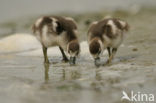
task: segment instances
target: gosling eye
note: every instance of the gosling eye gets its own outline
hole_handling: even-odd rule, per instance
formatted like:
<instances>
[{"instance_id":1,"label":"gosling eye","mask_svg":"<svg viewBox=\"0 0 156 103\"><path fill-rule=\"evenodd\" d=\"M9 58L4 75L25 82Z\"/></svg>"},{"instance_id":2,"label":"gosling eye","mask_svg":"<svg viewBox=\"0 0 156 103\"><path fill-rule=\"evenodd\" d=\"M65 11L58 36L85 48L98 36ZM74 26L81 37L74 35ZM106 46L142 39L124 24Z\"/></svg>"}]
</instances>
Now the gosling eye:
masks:
<instances>
[{"instance_id":1,"label":"gosling eye","mask_svg":"<svg viewBox=\"0 0 156 103\"><path fill-rule=\"evenodd\" d=\"M68 52L70 55L71 51L71 50L69 50Z\"/></svg>"},{"instance_id":2,"label":"gosling eye","mask_svg":"<svg viewBox=\"0 0 156 103\"><path fill-rule=\"evenodd\" d=\"M101 52L101 50L99 50L98 53L99 55Z\"/></svg>"},{"instance_id":3,"label":"gosling eye","mask_svg":"<svg viewBox=\"0 0 156 103\"><path fill-rule=\"evenodd\" d=\"M80 53L77 51L76 54L77 55Z\"/></svg>"}]
</instances>

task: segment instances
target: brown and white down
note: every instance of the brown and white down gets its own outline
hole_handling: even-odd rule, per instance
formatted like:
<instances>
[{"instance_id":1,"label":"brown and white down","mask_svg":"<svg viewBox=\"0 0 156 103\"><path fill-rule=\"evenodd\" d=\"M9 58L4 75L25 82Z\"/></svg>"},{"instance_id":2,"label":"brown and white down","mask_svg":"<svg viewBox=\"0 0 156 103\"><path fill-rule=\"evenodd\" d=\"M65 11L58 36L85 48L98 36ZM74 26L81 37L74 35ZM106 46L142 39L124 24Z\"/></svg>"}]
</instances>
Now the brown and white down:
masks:
<instances>
[{"instance_id":1,"label":"brown and white down","mask_svg":"<svg viewBox=\"0 0 156 103\"><path fill-rule=\"evenodd\" d=\"M63 57L63 61L67 62L68 60L71 65L72 64L75 64L76 58L79 54L80 50L80 47L77 36L77 27L75 22L72 18L68 17L54 16L45 16L38 19L37 20L34 24L32 28L33 29L33 33L40 42L42 45L43 53L44 57L44 61L45 63L49 63L49 61L47 55L47 51L48 47L57 46L59 46L59 48L61 52ZM65 50L70 56L70 61L64 52Z\"/></svg>"},{"instance_id":2,"label":"brown and white down","mask_svg":"<svg viewBox=\"0 0 156 103\"><path fill-rule=\"evenodd\" d=\"M128 23L122 20L115 18L109 18L96 22L94 22L90 25L87 36L88 36L88 38L89 50L95 61L95 65L98 66L100 66L100 56L106 48L107 50L109 55L109 59L107 61L108 64L111 63L111 62L114 57L116 53L118 48L122 42L124 38L125 32L128 31L129 27Z\"/></svg>"}]
</instances>

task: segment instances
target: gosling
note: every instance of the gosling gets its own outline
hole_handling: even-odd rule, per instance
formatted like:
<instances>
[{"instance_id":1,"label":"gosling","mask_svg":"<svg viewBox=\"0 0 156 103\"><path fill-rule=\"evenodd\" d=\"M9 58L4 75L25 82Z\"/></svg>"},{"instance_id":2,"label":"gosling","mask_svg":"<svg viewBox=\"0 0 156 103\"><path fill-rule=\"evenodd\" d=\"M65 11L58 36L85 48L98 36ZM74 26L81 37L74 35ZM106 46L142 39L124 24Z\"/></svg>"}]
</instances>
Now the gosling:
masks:
<instances>
[{"instance_id":1,"label":"gosling","mask_svg":"<svg viewBox=\"0 0 156 103\"><path fill-rule=\"evenodd\" d=\"M94 22L90 25L87 36L88 38L89 50L91 54L94 59L94 62L96 66L100 66L100 57L104 50L107 49L109 56L109 58L106 63L109 64L110 64L116 53L118 48L123 41L124 37L126 31L128 31L129 27L128 23L122 20L115 18L108 18L106 19L102 19L104 20Z\"/></svg>"},{"instance_id":2,"label":"gosling","mask_svg":"<svg viewBox=\"0 0 156 103\"><path fill-rule=\"evenodd\" d=\"M40 42L41 43L44 57L44 63L48 63L49 65L49 61L47 55L47 51L48 47L57 46L58 46L61 52L63 58L62 61L66 62L70 61L69 62L71 65L75 64L76 58L79 55L80 51L80 46L78 41L77 32L77 27L76 23L73 19L69 17L53 16L45 16L36 20L32 27L33 31L33 33L35 36ZM70 58L70 60L68 58L65 53L65 52L69 54Z\"/></svg>"}]
</instances>

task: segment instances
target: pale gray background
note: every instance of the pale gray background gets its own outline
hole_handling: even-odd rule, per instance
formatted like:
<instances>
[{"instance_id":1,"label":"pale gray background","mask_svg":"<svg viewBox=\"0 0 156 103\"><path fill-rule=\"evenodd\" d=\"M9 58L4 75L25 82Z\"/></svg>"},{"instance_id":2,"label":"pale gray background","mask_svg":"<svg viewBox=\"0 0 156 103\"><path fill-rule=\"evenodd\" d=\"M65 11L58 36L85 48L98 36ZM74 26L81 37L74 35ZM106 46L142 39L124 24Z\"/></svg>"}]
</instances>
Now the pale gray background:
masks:
<instances>
[{"instance_id":1,"label":"pale gray background","mask_svg":"<svg viewBox=\"0 0 156 103\"><path fill-rule=\"evenodd\" d=\"M0 0L0 22L4 22L7 20L9 20L20 17L36 15L42 14L53 13L66 12L70 12L79 13L89 11L97 11L101 9L109 9L107 10L121 8L127 9L135 5L138 6L155 6L156 4L156 0Z\"/></svg>"}]
</instances>

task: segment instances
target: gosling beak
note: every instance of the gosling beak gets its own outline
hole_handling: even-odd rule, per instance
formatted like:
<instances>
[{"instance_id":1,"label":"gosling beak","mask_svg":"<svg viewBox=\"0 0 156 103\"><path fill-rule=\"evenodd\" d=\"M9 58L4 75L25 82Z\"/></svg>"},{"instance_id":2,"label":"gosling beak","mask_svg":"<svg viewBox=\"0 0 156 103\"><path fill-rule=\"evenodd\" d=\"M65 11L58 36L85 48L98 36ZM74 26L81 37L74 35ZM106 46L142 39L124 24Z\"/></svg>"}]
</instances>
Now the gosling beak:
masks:
<instances>
[{"instance_id":1,"label":"gosling beak","mask_svg":"<svg viewBox=\"0 0 156 103\"><path fill-rule=\"evenodd\" d=\"M76 57L70 57L69 64L71 65L75 65Z\"/></svg>"},{"instance_id":2,"label":"gosling beak","mask_svg":"<svg viewBox=\"0 0 156 103\"><path fill-rule=\"evenodd\" d=\"M95 61L94 60L95 66L99 67L101 65L100 62L100 58L98 57L94 59Z\"/></svg>"}]
</instances>

